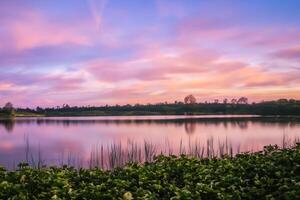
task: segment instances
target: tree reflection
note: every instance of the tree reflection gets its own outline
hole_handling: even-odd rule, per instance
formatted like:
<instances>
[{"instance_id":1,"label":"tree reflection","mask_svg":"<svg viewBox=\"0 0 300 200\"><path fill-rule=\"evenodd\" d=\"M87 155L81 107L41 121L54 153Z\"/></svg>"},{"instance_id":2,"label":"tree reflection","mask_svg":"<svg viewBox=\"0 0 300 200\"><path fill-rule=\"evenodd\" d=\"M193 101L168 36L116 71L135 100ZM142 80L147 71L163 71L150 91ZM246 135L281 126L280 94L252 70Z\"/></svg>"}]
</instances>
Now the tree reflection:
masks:
<instances>
[{"instance_id":1,"label":"tree reflection","mask_svg":"<svg viewBox=\"0 0 300 200\"><path fill-rule=\"evenodd\" d=\"M237 122L237 124L239 128L244 130L247 129L248 129L248 121L240 121L242 122Z\"/></svg>"},{"instance_id":2,"label":"tree reflection","mask_svg":"<svg viewBox=\"0 0 300 200\"><path fill-rule=\"evenodd\" d=\"M15 121L13 120L0 120L0 125L4 126L5 130L9 133L12 132L15 125Z\"/></svg>"},{"instance_id":3,"label":"tree reflection","mask_svg":"<svg viewBox=\"0 0 300 200\"><path fill-rule=\"evenodd\" d=\"M293 119L289 118L259 117L244 117L238 118L228 117L206 118L202 117L196 118L185 118L163 119L113 119L107 118L91 119L87 117L85 119L79 118L67 119L69 118L19 118L15 120L0 120L0 126L3 125L7 132L12 132L15 125L30 125L45 126L61 125L65 127L79 126L100 125L111 126L109 125L118 126L139 126L148 125L154 126L158 125L163 126L169 126L180 127L184 126L185 132L188 134L193 134L196 130L196 126L214 126L216 127L221 126L225 128L231 127L235 127L244 130L248 129L250 125L256 124L260 126L276 126L281 128L288 127L300 126L300 118Z\"/></svg>"},{"instance_id":4,"label":"tree reflection","mask_svg":"<svg viewBox=\"0 0 300 200\"><path fill-rule=\"evenodd\" d=\"M184 125L185 130L188 135L192 135L196 130L196 123L194 122L186 122Z\"/></svg>"}]
</instances>

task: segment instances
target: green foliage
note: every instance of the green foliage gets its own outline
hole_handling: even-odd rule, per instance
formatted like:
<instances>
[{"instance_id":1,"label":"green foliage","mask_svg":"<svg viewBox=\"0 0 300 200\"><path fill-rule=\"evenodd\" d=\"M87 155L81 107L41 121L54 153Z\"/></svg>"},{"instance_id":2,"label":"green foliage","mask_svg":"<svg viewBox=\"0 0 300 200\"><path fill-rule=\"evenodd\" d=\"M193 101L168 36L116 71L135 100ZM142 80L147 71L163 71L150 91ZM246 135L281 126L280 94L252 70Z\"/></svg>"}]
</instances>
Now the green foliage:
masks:
<instances>
[{"instance_id":1,"label":"green foliage","mask_svg":"<svg viewBox=\"0 0 300 200\"><path fill-rule=\"evenodd\" d=\"M53 167L38 169L33 169L24 164L20 164L18 171L10 171L0 168L0 199L21 200L26 199L53 200L72 199L76 200L87 199L124 199L128 200L135 199L247 199L300 199L300 143L294 147L289 149L280 149L276 146L268 146L262 152L244 154L240 154L233 158L227 157L226 156L222 159L198 159L192 158L182 155L181 157L171 156L157 156L152 163L146 163L142 165L134 163L126 165L123 169L119 168L111 171L104 171L100 169L77 169L65 166L61 168Z\"/></svg>"}]
</instances>

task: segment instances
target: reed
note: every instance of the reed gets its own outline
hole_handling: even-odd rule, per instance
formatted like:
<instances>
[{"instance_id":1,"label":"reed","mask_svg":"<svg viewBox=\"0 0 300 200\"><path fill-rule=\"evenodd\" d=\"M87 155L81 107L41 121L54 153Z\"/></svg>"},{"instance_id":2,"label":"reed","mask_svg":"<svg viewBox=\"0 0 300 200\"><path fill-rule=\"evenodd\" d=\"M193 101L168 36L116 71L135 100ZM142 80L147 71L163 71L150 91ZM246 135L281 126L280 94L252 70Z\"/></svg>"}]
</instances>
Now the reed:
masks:
<instances>
[{"instance_id":1,"label":"reed","mask_svg":"<svg viewBox=\"0 0 300 200\"><path fill-rule=\"evenodd\" d=\"M87 167L92 168L111 169L124 166L128 163L139 163L152 162L155 157L161 155L174 155L176 156L183 155L200 159L205 158L211 159L222 158L226 156L231 157L231 158L240 153L240 145L238 145L234 148L232 144L228 139L215 141L213 137L207 139L204 143L197 139L193 141L190 138L186 146L183 140L181 139L178 145L170 145L170 141L166 140L164 145L161 147L149 141L144 140L141 144L133 140L127 140L127 143L123 144L120 142L113 142L110 144L101 144L93 145L91 149L89 158L86 165L84 159L69 152L68 152L66 156L63 154L58 162L62 166L64 165L73 166L77 168ZM43 158L41 149L39 144L38 151L36 157L31 151L29 137L25 135L25 162L34 168L40 169L44 166L46 162ZM300 138L291 138L284 134L283 133L281 148L289 148L300 142ZM249 151L253 153L253 150Z\"/></svg>"},{"instance_id":2,"label":"reed","mask_svg":"<svg viewBox=\"0 0 300 200\"><path fill-rule=\"evenodd\" d=\"M36 169L40 169L44 167L46 162L45 161L43 158L42 153L42 151L39 143L38 147L37 152L37 153L36 157L32 152L30 146L30 140L28 135L26 133L24 136L25 148L24 153L25 151L25 163L29 164L32 167Z\"/></svg>"},{"instance_id":3,"label":"reed","mask_svg":"<svg viewBox=\"0 0 300 200\"><path fill-rule=\"evenodd\" d=\"M156 145L155 145L150 142L147 142L145 139L144 144L144 158L145 162L152 162L154 157L156 154Z\"/></svg>"}]
</instances>

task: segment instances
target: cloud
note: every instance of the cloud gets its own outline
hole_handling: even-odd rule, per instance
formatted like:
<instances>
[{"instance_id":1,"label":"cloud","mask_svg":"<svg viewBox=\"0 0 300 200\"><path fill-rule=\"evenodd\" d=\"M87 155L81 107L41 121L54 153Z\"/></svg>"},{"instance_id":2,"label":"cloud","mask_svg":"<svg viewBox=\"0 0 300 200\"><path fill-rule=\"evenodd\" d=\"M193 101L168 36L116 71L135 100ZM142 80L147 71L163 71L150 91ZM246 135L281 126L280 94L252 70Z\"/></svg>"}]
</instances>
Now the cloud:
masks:
<instances>
[{"instance_id":1,"label":"cloud","mask_svg":"<svg viewBox=\"0 0 300 200\"><path fill-rule=\"evenodd\" d=\"M7 101L12 101L18 105L24 105L25 102L27 105L40 105L36 103L39 102L42 104L51 101L51 103L54 103L51 96L70 93L78 94L86 80L83 73L81 71L75 72L62 72L54 74L34 73L23 71L16 71L18 72L0 73L0 92L1 90L0 99L2 104Z\"/></svg>"},{"instance_id":2,"label":"cloud","mask_svg":"<svg viewBox=\"0 0 300 200\"><path fill-rule=\"evenodd\" d=\"M174 29L178 42L185 43L190 43L206 45L209 44L217 44L222 50L227 48L220 45L224 45L242 49L243 52L248 50L244 48L253 49L263 49L270 50L270 48L278 48L291 45L300 42L300 29L296 27L285 27L276 24L261 26L245 26L226 19L226 18L221 19L207 18L196 16L194 17L184 18L178 21Z\"/></svg>"},{"instance_id":3,"label":"cloud","mask_svg":"<svg viewBox=\"0 0 300 200\"><path fill-rule=\"evenodd\" d=\"M11 32L14 36L16 49L21 50L25 49L29 49L42 46L52 46L64 44L71 44L86 45L90 44L89 38L85 34L78 32L78 23L75 27L75 24L67 26L64 24L60 24L56 22L52 23L47 22L41 15L34 13L25 17L21 20L15 21L9 24Z\"/></svg>"},{"instance_id":4,"label":"cloud","mask_svg":"<svg viewBox=\"0 0 300 200\"><path fill-rule=\"evenodd\" d=\"M138 80L154 80L165 79L169 76L173 74L188 73L193 73L202 72L208 69L211 63L218 59L218 54L214 52L209 50L197 49L188 50L184 52L180 53L171 53L167 50L159 49L146 49L144 52L131 59L118 61L114 60L100 59L81 64L85 68L89 71L100 80L105 81L115 81Z\"/></svg>"},{"instance_id":5,"label":"cloud","mask_svg":"<svg viewBox=\"0 0 300 200\"><path fill-rule=\"evenodd\" d=\"M131 13L140 3L124 4L125 9L112 1L108 4L107 0L88 0L88 2L70 4L68 0L56 5L56 3L47 4L47 9L43 9L44 4L24 3L20 6L1 2L0 11L0 23L3 25L0 30L0 87L1 103L12 99L19 105L55 105L67 102L74 105L124 103L142 103L180 100L187 94L194 94L205 99L242 94L248 96L261 98L264 92L273 97L283 95L290 96L300 88L299 71L295 61L299 61L300 47L294 45L300 43L299 28L291 27L276 23L270 23L263 26L244 24L237 20L232 20L202 13L190 12L192 7L178 2L157 1L146 8ZM139 16L152 16L144 20ZM64 9L66 5L72 10Z\"/></svg>"},{"instance_id":6,"label":"cloud","mask_svg":"<svg viewBox=\"0 0 300 200\"><path fill-rule=\"evenodd\" d=\"M289 60L300 60L300 45L296 46L295 46L288 48L279 50L272 53L271 54L272 57L277 58Z\"/></svg>"},{"instance_id":7,"label":"cloud","mask_svg":"<svg viewBox=\"0 0 300 200\"><path fill-rule=\"evenodd\" d=\"M81 13L73 14L71 18L68 12L57 16L52 15L31 5L14 6L8 3L1 4L0 13L0 22L2 26L0 30L0 67L14 66L21 65L33 67L37 66L42 67L52 65L64 64L99 56L99 52L108 54L115 50L121 50L123 45L118 39L112 27L103 24L101 25L103 30L99 33L95 27L93 22L90 18L90 16L86 16ZM95 12L97 11L101 13L107 1L90 0L91 6ZM13 9L16 12L8 12Z\"/></svg>"},{"instance_id":8,"label":"cloud","mask_svg":"<svg viewBox=\"0 0 300 200\"><path fill-rule=\"evenodd\" d=\"M88 3L94 20L96 27L96 28L99 32L101 30L102 20L104 9L106 5L108 2L108 0L87 0Z\"/></svg>"},{"instance_id":9,"label":"cloud","mask_svg":"<svg viewBox=\"0 0 300 200\"><path fill-rule=\"evenodd\" d=\"M11 89L13 86L13 84L11 83L0 83L0 91L7 90Z\"/></svg>"}]
</instances>

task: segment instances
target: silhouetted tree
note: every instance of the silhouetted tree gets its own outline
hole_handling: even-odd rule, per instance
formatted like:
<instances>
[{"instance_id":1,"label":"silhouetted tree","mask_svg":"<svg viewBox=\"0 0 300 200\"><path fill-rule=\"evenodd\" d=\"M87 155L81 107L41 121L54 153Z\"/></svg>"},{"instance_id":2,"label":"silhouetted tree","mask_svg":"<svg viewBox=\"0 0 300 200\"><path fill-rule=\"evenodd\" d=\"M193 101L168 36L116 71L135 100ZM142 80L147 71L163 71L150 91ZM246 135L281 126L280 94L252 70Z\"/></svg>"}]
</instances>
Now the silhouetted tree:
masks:
<instances>
[{"instance_id":1,"label":"silhouetted tree","mask_svg":"<svg viewBox=\"0 0 300 200\"><path fill-rule=\"evenodd\" d=\"M237 103L237 99L233 98L231 101L231 104L236 104Z\"/></svg>"},{"instance_id":2,"label":"silhouetted tree","mask_svg":"<svg viewBox=\"0 0 300 200\"><path fill-rule=\"evenodd\" d=\"M276 101L279 103L288 103L288 100L286 99L280 99Z\"/></svg>"},{"instance_id":3,"label":"silhouetted tree","mask_svg":"<svg viewBox=\"0 0 300 200\"><path fill-rule=\"evenodd\" d=\"M11 102L7 102L4 107L4 110L8 111L12 111L14 108L13 109L13 104Z\"/></svg>"},{"instance_id":4,"label":"silhouetted tree","mask_svg":"<svg viewBox=\"0 0 300 200\"><path fill-rule=\"evenodd\" d=\"M240 97L237 102L239 104L248 104L248 98L244 97Z\"/></svg>"},{"instance_id":5,"label":"silhouetted tree","mask_svg":"<svg viewBox=\"0 0 300 200\"><path fill-rule=\"evenodd\" d=\"M289 103L296 103L296 100L294 99L289 99Z\"/></svg>"},{"instance_id":6,"label":"silhouetted tree","mask_svg":"<svg viewBox=\"0 0 300 200\"><path fill-rule=\"evenodd\" d=\"M40 113L44 111L43 110L41 107L37 106L36 109L36 111Z\"/></svg>"},{"instance_id":7,"label":"silhouetted tree","mask_svg":"<svg viewBox=\"0 0 300 200\"><path fill-rule=\"evenodd\" d=\"M196 103L196 99L193 95L189 95L185 97L184 100L185 104L195 104Z\"/></svg>"},{"instance_id":8,"label":"silhouetted tree","mask_svg":"<svg viewBox=\"0 0 300 200\"><path fill-rule=\"evenodd\" d=\"M7 102L3 108L3 109L6 113L8 116L14 116L15 112L14 107L13 109L13 104L11 102Z\"/></svg>"},{"instance_id":9,"label":"silhouetted tree","mask_svg":"<svg viewBox=\"0 0 300 200\"><path fill-rule=\"evenodd\" d=\"M63 104L63 108L68 109L71 107L67 104Z\"/></svg>"},{"instance_id":10,"label":"silhouetted tree","mask_svg":"<svg viewBox=\"0 0 300 200\"><path fill-rule=\"evenodd\" d=\"M226 97L223 101L223 104L227 104L228 103L228 99Z\"/></svg>"}]
</instances>

